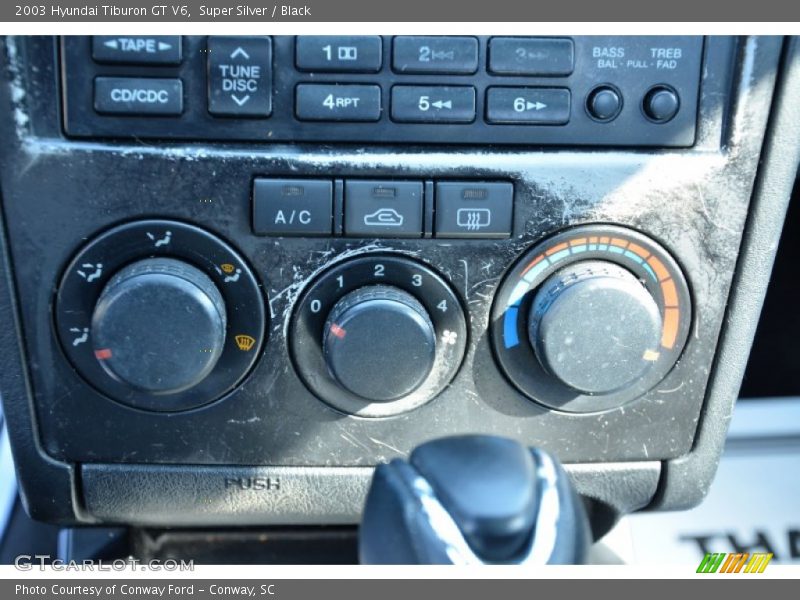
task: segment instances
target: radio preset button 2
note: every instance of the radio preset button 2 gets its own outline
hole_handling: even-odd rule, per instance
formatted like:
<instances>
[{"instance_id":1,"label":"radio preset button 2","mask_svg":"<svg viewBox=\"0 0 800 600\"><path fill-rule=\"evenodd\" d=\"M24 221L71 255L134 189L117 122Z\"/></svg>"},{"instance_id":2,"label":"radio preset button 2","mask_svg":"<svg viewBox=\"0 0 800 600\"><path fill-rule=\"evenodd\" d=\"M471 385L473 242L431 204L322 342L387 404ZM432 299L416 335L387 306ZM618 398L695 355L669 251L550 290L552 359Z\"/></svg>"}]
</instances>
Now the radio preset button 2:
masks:
<instances>
[{"instance_id":1,"label":"radio preset button 2","mask_svg":"<svg viewBox=\"0 0 800 600\"><path fill-rule=\"evenodd\" d=\"M474 74L478 67L478 39L470 37L427 36L399 36L394 38L393 49L393 68L395 72L404 73Z\"/></svg>"}]
</instances>

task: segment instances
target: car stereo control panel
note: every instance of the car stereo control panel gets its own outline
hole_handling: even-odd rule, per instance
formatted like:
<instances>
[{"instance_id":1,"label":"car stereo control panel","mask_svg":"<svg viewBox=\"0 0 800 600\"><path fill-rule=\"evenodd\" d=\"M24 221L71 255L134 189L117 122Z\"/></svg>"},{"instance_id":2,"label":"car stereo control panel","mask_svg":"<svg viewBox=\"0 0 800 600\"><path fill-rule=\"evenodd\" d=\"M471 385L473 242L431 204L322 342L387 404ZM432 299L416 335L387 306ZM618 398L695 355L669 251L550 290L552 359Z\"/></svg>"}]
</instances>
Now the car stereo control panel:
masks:
<instances>
[{"instance_id":1,"label":"car stereo control panel","mask_svg":"<svg viewBox=\"0 0 800 600\"><path fill-rule=\"evenodd\" d=\"M417 143L630 146L691 146L694 141L700 73L704 43L701 36L665 37L613 37L295 36L253 37L97 36L62 38L61 47L65 131L75 137L129 137L165 139L283 141L413 142Z\"/></svg>"}]
</instances>

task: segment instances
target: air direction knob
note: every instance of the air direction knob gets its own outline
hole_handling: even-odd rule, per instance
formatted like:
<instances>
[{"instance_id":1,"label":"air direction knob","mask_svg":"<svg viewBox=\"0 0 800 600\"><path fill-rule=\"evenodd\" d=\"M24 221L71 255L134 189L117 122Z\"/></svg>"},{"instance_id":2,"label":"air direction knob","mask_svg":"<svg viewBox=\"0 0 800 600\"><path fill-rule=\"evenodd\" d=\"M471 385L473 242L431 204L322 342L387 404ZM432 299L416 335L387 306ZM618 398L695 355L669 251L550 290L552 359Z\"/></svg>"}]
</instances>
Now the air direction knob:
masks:
<instances>
[{"instance_id":1,"label":"air direction knob","mask_svg":"<svg viewBox=\"0 0 800 600\"><path fill-rule=\"evenodd\" d=\"M173 394L189 389L204 379L214 368L223 350L226 336L226 310L222 295L208 276L198 269L182 261L170 258L152 258L136 262L122 269L112 277L101 293L92 316L92 338L95 356L111 376L137 390L162 395Z\"/></svg>"}]
</instances>

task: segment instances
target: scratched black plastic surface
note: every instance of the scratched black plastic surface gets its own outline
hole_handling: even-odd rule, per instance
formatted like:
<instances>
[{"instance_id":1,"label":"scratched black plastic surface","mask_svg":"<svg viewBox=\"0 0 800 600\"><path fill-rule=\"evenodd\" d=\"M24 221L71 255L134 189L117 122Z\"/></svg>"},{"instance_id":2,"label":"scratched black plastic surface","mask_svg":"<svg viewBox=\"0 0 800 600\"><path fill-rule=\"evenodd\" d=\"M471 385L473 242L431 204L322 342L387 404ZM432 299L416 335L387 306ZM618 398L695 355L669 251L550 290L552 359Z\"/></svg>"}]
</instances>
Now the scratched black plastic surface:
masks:
<instances>
[{"instance_id":1,"label":"scratched black plastic surface","mask_svg":"<svg viewBox=\"0 0 800 600\"><path fill-rule=\"evenodd\" d=\"M690 450L737 255L769 103L769 86L776 67L776 43L763 41L751 50L749 101L737 107L740 128L733 137L719 118L730 97L732 40L716 38L706 41L707 58L716 68L706 70L700 102L701 119L696 150L657 152L507 151L475 145L456 150L450 147L363 145L188 145L64 140L57 105L53 103L59 79L54 67L23 70L27 91L16 118L1 118L3 199L41 438L46 453L66 461L258 465L366 465L402 455L429 438L465 432L497 433L548 448L566 462L667 459ZM125 408L94 392L68 365L51 330L53 287L71 256L84 240L119 222L154 216L191 221L224 238L245 255L266 286L273 316L270 338L250 378L231 395L204 408L175 415L161 415ZM487 322L495 288L516 257L543 237L569 226L592 222L613 222L637 229L670 249L687 275L697 313L693 334L677 367L653 391L623 409L598 414L568 415L547 410L520 395L499 372L487 341ZM392 419L357 419L340 414L313 397L297 376L288 357L286 333L295 298L318 271L339 258L377 250L409 254L423 260L450 280L471 313L468 355L452 385L431 403ZM512 180L516 198L513 235L505 240L400 240L255 237L251 231L251 185L255 176ZM41 67L55 56L54 40L37 39L15 49ZM4 91L2 115L15 115L10 92Z\"/></svg>"}]
</instances>

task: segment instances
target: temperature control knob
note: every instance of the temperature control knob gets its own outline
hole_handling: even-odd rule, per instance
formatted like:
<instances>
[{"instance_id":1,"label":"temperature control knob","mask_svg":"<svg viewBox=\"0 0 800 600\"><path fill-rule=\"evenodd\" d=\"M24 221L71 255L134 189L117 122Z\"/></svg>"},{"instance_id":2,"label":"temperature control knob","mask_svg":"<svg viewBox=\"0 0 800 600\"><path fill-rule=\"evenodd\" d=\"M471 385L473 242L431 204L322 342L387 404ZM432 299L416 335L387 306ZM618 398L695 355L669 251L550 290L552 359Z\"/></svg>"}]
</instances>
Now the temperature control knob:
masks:
<instances>
[{"instance_id":1,"label":"temperature control knob","mask_svg":"<svg viewBox=\"0 0 800 600\"><path fill-rule=\"evenodd\" d=\"M436 334L434 326L425 308L414 296L396 287L384 285L375 285L358 289L347 294L336 303L330 312L323 331L323 350L328 369L340 385L352 393L371 402L390 402L409 395L425 381L434 365L436 349Z\"/></svg>"},{"instance_id":2,"label":"temperature control knob","mask_svg":"<svg viewBox=\"0 0 800 600\"><path fill-rule=\"evenodd\" d=\"M587 394L605 394L626 387L643 377L658 356L662 327L662 320L658 304L645 287L631 272L616 264L604 261L576 262L554 273L540 287L533 300L528 320L529 340L542 367L550 374L572 389Z\"/></svg>"},{"instance_id":3,"label":"temperature control knob","mask_svg":"<svg viewBox=\"0 0 800 600\"><path fill-rule=\"evenodd\" d=\"M94 310L91 327L95 356L112 377L137 390L160 395L174 394L198 385L212 370L223 352L226 334L226 310L222 295L209 277L198 269L184 262L170 258L151 258L136 262L124 268L111 278L101 293Z\"/></svg>"},{"instance_id":4,"label":"temperature control knob","mask_svg":"<svg viewBox=\"0 0 800 600\"><path fill-rule=\"evenodd\" d=\"M606 225L586 225L569 229L542 241L525 253L510 271L498 290L494 306L491 333L496 358L509 380L527 397L549 408L576 413L588 413L615 409L644 396L667 377L683 351L690 330L692 309L687 283L677 263L658 243L639 233L622 227Z\"/></svg>"}]
</instances>

